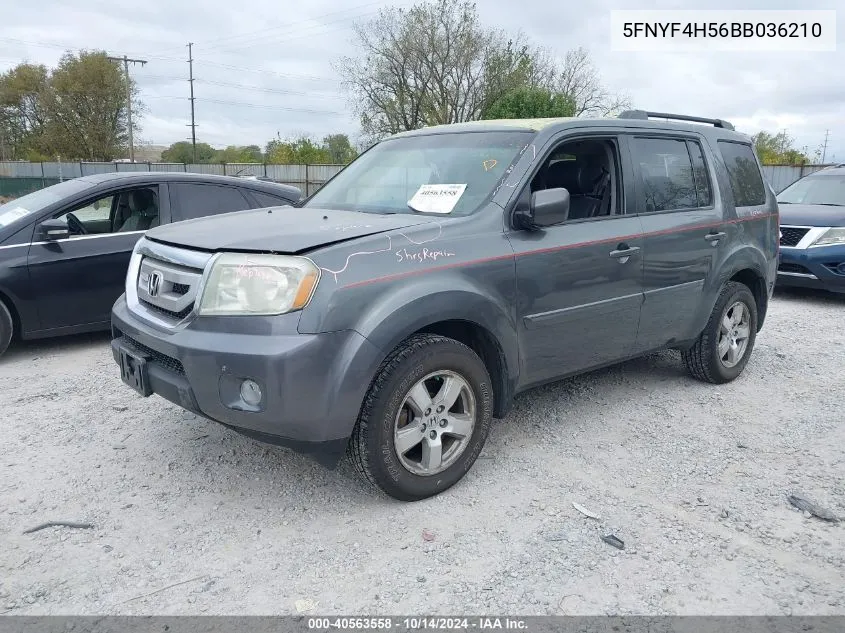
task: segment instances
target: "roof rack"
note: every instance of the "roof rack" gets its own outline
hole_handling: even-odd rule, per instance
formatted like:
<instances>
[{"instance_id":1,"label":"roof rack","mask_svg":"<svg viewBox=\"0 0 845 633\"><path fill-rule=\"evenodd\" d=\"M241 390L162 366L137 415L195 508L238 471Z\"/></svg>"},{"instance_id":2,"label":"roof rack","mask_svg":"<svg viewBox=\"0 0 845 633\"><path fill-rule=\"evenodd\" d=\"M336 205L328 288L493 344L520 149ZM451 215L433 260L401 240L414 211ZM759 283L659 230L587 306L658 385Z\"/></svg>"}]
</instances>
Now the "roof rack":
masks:
<instances>
[{"instance_id":1,"label":"roof rack","mask_svg":"<svg viewBox=\"0 0 845 633\"><path fill-rule=\"evenodd\" d=\"M716 127L732 130L736 128L730 123L721 119L715 119L685 115L636 110L628 110L621 113L617 118L626 119L648 120L650 118L658 118L711 124Z\"/></svg>"}]
</instances>

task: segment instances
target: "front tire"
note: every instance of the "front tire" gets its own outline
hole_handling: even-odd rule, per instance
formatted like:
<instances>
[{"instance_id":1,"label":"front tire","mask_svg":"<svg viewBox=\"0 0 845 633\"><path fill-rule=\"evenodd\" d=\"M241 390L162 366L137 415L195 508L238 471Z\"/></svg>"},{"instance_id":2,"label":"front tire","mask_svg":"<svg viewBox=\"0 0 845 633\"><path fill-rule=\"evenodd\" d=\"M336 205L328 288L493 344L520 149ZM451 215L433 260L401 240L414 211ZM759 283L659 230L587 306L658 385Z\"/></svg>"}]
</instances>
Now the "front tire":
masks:
<instances>
[{"instance_id":1,"label":"front tire","mask_svg":"<svg viewBox=\"0 0 845 633\"><path fill-rule=\"evenodd\" d=\"M383 363L367 394L348 447L348 454L364 478L394 498L405 501L416 501L441 493L461 480L477 459L489 433L493 416L493 391L489 373L479 356L468 347L453 339L431 334L413 335L396 348Z\"/></svg>"},{"instance_id":2,"label":"front tire","mask_svg":"<svg viewBox=\"0 0 845 633\"><path fill-rule=\"evenodd\" d=\"M4 354L10 345L14 332L14 322L8 308L1 299L0 301L0 357Z\"/></svg>"},{"instance_id":3,"label":"front tire","mask_svg":"<svg viewBox=\"0 0 845 633\"><path fill-rule=\"evenodd\" d=\"M690 374L697 379L715 384L722 384L732 381L742 373L750 357L756 338L758 318L757 305L754 296L748 287L739 282L728 282L721 290L707 324L693 347L682 352L682 358Z\"/></svg>"}]
</instances>

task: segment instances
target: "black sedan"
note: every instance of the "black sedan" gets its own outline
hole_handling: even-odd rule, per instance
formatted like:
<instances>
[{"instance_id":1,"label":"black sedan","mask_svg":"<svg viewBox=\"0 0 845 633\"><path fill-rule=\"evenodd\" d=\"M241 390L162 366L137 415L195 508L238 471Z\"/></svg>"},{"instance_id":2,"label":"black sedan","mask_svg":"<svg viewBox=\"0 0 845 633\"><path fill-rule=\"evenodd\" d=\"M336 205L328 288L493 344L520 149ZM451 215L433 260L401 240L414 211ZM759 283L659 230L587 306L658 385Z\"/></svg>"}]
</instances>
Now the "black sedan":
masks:
<instances>
[{"instance_id":1,"label":"black sedan","mask_svg":"<svg viewBox=\"0 0 845 633\"><path fill-rule=\"evenodd\" d=\"M778 286L797 286L845 293L845 165L821 170L803 178L788 187L778 195L780 222L780 258L777 282Z\"/></svg>"},{"instance_id":2,"label":"black sedan","mask_svg":"<svg viewBox=\"0 0 845 633\"><path fill-rule=\"evenodd\" d=\"M75 178L32 193L0 206L0 354L5 352L14 335L27 339L109 329L111 306L123 291L129 260L135 244L147 229L163 224L240 210L295 204L303 197L299 188L264 181L200 174L143 172L106 174Z\"/></svg>"}]
</instances>

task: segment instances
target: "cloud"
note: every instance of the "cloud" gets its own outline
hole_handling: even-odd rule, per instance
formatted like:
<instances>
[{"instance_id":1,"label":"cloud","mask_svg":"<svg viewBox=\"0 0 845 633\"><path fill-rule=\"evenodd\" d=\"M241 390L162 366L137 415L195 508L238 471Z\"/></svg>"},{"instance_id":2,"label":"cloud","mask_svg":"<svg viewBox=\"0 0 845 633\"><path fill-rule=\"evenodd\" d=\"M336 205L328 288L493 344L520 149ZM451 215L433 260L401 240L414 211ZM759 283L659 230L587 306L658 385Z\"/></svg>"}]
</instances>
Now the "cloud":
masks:
<instances>
[{"instance_id":1,"label":"cloud","mask_svg":"<svg viewBox=\"0 0 845 633\"><path fill-rule=\"evenodd\" d=\"M0 41L0 71L25 59L54 65L65 48L104 48L112 54L145 58L148 64L131 68L147 107L141 137L161 145L189 138L187 41L196 43L193 49L198 139L217 145L263 143L275 136L307 131L318 136L342 130L355 136L358 128L331 62L340 56L352 53L351 22L374 18L379 7L394 4L409 6L412 0L394 2L351 0L343 5L325 0L309 0L282 10L276 1L253 0L246 5L222 0L150 0L140 4L126 0L88 0L82 9L58 0L43 0L37 3L7 3L3 10L4 29ZM576 4L545 0L521 0L517 22L512 0L486 0L477 4L483 21L510 31L520 29L533 41L562 57L569 48L586 47L608 88L631 95L636 107L729 119L745 132L784 130L813 152L830 129L828 156L845 161L845 82L844 11L838 17L838 51L826 53L621 53L610 50L610 10L644 8L639 0L602 0ZM651 9L735 8L733 0L703 3L690 0L651 0ZM743 9L794 9L788 0L746 0ZM823 0L805 0L801 9L830 8Z\"/></svg>"}]
</instances>

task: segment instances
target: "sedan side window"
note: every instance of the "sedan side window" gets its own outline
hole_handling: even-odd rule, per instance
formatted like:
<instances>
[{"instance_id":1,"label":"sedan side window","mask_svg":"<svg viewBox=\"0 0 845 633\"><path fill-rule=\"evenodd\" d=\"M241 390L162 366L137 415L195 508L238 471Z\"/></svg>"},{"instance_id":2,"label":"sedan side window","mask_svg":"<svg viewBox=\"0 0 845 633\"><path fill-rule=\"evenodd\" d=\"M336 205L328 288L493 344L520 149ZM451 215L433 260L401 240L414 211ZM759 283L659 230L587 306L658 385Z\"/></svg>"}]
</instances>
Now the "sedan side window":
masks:
<instances>
[{"instance_id":1,"label":"sedan side window","mask_svg":"<svg viewBox=\"0 0 845 633\"><path fill-rule=\"evenodd\" d=\"M181 183L170 186L172 199L171 208L174 221L178 221L249 209L251 205L239 189L227 186L189 183Z\"/></svg>"},{"instance_id":2,"label":"sedan side window","mask_svg":"<svg viewBox=\"0 0 845 633\"><path fill-rule=\"evenodd\" d=\"M85 203L70 210L61 213L55 219L61 220L67 224L71 237L76 237L81 235L111 233L111 216L114 199L114 194L99 199Z\"/></svg>"},{"instance_id":3,"label":"sedan side window","mask_svg":"<svg viewBox=\"0 0 845 633\"><path fill-rule=\"evenodd\" d=\"M159 209L157 187L143 187L124 191L80 204L68 211L64 211L53 218L66 222L71 238L81 236L133 231L144 231L159 224Z\"/></svg>"}]
</instances>

